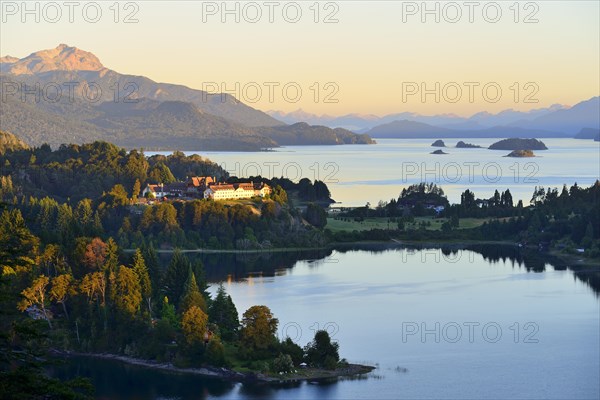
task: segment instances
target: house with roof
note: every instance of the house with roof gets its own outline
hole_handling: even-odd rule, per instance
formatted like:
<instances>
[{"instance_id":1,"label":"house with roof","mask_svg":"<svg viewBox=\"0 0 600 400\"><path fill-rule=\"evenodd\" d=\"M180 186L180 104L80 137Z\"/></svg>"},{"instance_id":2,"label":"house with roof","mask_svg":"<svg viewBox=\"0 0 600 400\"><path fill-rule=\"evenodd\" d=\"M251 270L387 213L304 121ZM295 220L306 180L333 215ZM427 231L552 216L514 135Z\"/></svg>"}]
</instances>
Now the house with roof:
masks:
<instances>
[{"instance_id":1,"label":"house with roof","mask_svg":"<svg viewBox=\"0 0 600 400\"><path fill-rule=\"evenodd\" d=\"M187 184L183 182L176 182L168 184L148 184L144 189L141 194L145 198L149 196L156 198L173 197L184 197L187 193Z\"/></svg>"},{"instance_id":2,"label":"house with roof","mask_svg":"<svg viewBox=\"0 0 600 400\"><path fill-rule=\"evenodd\" d=\"M204 192L208 187L208 186L217 182L215 177L205 176L195 176L197 177L192 177L187 180L187 188L186 190L188 195L193 197L197 196L199 197L203 197Z\"/></svg>"},{"instance_id":3,"label":"house with roof","mask_svg":"<svg viewBox=\"0 0 600 400\"><path fill-rule=\"evenodd\" d=\"M144 189L141 194L141 196L145 198L149 197L158 198L166 197L167 193L163 184L148 184Z\"/></svg>"}]
</instances>

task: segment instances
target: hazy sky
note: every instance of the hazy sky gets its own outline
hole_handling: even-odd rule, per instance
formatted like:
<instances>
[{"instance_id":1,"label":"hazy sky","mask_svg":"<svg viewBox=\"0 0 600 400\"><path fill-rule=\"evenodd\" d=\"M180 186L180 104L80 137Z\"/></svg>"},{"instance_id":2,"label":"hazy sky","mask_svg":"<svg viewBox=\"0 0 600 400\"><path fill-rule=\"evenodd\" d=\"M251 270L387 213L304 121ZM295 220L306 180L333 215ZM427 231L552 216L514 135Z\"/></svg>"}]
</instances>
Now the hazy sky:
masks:
<instances>
[{"instance_id":1,"label":"hazy sky","mask_svg":"<svg viewBox=\"0 0 600 400\"><path fill-rule=\"evenodd\" d=\"M21 2L1 1L0 54L23 57L37 50L52 48L63 43L93 52L106 66L119 72L147 76L155 80L214 90L223 84L246 103L259 109L292 111L300 108L311 113L339 115L348 113L375 114L409 111L424 113L454 113L466 116L479 111L497 111L508 108L526 110L558 103L570 105L600 94L600 42L599 1L520 1L474 2L426 2L431 14L423 14L423 2L380 1L290 2L226 2L231 14L224 14L223 2L179 1L154 1L120 2L117 15L114 1L76 2L69 22L69 6L60 0L47 7L45 2L29 2L26 7L34 13L25 15ZM422 89L430 90L423 100ZM136 21L124 23L127 16Z\"/></svg>"}]
</instances>

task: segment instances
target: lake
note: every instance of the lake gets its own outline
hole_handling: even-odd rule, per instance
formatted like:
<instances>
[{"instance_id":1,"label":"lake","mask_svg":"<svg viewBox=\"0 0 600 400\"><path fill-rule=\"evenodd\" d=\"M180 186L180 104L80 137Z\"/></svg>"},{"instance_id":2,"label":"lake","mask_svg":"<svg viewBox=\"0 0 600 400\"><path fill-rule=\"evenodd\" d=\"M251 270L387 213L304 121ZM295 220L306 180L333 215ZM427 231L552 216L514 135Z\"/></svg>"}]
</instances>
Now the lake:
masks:
<instances>
[{"instance_id":1,"label":"lake","mask_svg":"<svg viewBox=\"0 0 600 400\"><path fill-rule=\"evenodd\" d=\"M252 305L268 305L279 320L279 335L291 337L303 346L311 339L316 329L327 329L340 344L340 355L352 362L377 365L377 369L362 378L319 384L304 383L285 388L259 387L189 376L174 375L126 365L113 361L79 358L56 370L61 377L80 375L93 377L99 399L201 399L211 397L223 399L393 399L458 398L481 399L515 398L524 399L596 399L600 397L600 277L598 273L571 267L537 252L523 251L515 247L473 246L466 249L422 249L374 245L366 248L349 247L315 252L265 255L203 255L213 294L218 282L223 282L241 314Z\"/></svg>"},{"instance_id":2,"label":"lake","mask_svg":"<svg viewBox=\"0 0 600 400\"><path fill-rule=\"evenodd\" d=\"M429 153L438 148L431 147L434 139L378 139L376 145L308 146L291 146L279 148L269 152L197 152L220 165L232 175L244 177L259 175L266 177L283 176L296 181L303 177L322 180L329 186L333 199L345 206L362 206L369 202L374 205L380 200L388 201L392 198L397 198L403 187L423 181L432 182L442 186L451 202L460 202L460 194L468 187L480 198L491 198L495 189L502 190L510 189L515 203L520 199L528 206L535 186L556 187L561 188L563 184L571 185L576 182L581 186L589 186L600 178L600 142L572 139L543 139L549 150L535 152L536 158L515 158L503 157L511 151L487 150L488 146L501 139L463 139L463 141L484 147L479 149L462 149L453 147L461 139L445 139L447 155L433 155ZM168 152L147 152L148 154L171 154Z\"/></svg>"}]
</instances>

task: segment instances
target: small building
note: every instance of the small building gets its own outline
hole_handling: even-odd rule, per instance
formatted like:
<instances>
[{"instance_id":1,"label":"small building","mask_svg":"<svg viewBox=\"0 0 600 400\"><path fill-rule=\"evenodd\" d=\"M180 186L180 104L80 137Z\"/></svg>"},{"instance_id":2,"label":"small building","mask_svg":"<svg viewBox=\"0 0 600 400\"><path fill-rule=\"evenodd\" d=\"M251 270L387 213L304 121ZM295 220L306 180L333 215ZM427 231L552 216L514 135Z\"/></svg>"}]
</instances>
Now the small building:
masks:
<instances>
[{"instance_id":1,"label":"small building","mask_svg":"<svg viewBox=\"0 0 600 400\"><path fill-rule=\"evenodd\" d=\"M151 196L151 197L158 198L166 197L167 193L165 192L165 188L163 184L148 184L144 189L141 194L144 198Z\"/></svg>"},{"instance_id":2,"label":"small building","mask_svg":"<svg viewBox=\"0 0 600 400\"><path fill-rule=\"evenodd\" d=\"M176 183L164 184L148 184L141 193L142 197L146 198L150 194L153 198L176 197L184 197L187 193L187 184L182 182L174 182Z\"/></svg>"},{"instance_id":3,"label":"small building","mask_svg":"<svg viewBox=\"0 0 600 400\"><path fill-rule=\"evenodd\" d=\"M203 196L204 192L208 187L210 185L216 183L216 178L207 176L198 176L189 178L187 182L187 186L186 190L188 195L193 196Z\"/></svg>"}]
</instances>

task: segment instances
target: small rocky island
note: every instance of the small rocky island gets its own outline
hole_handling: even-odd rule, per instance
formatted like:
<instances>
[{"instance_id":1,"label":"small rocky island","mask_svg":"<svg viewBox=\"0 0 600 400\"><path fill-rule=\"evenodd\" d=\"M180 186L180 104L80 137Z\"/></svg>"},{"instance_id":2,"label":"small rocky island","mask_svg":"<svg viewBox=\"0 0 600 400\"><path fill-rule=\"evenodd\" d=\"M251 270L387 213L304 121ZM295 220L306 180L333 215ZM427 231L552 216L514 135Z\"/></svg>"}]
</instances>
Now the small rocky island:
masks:
<instances>
[{"instance_id":1,"label":"small rocky island","mask_svg":"<svg viewBox=\"0 0 600 400\"><path fill-rule=\"evenodd\" d=\"M444 151L440 149L441 150L436 150L430 153L431 154L440 155L444 155L449 154L444 152Z\"/></svg>"},{"instance_id":2,"label":"small rocky island","mask_svg":"<svg viewBox=\"0 0 600 400\"><path fill-rule=\"evenodd\" d=\"M526 157L535 157L533 151L529 150L515 150L513 151L504 157L528 158Z\"/></svg>"},{"instance_id":3,"label":"small rocky island","mask_svg":"<svg viewBox=\"0 0 600 400\"><path fill-rule=\"evenodd\" d=\"M430 146L435 147L446 147L444 141L442 140L437 140Z\"/></svg>"},{"instance_id":4,"label":"small rocky island","mask_svg":"<svg viewBox=\"0 0 600 400\"><path fill-rule=\"evenodd\" d=\"M543 142L536 139L508 138L510 139L504 139L491 145L488 149L497 150L547 150L546 146Z\"/></svg>"},{"instance_id":5,"label":"small rocky island","mask_svg":"<svg viewBox=\"0 0 600 400\"><path fill-rule=\"evenodd\" d=\"M469 143L466 143L462 141L460 141L456 144L456 148L481 148L481 146Z\"/></svg>"}]
</instances>

